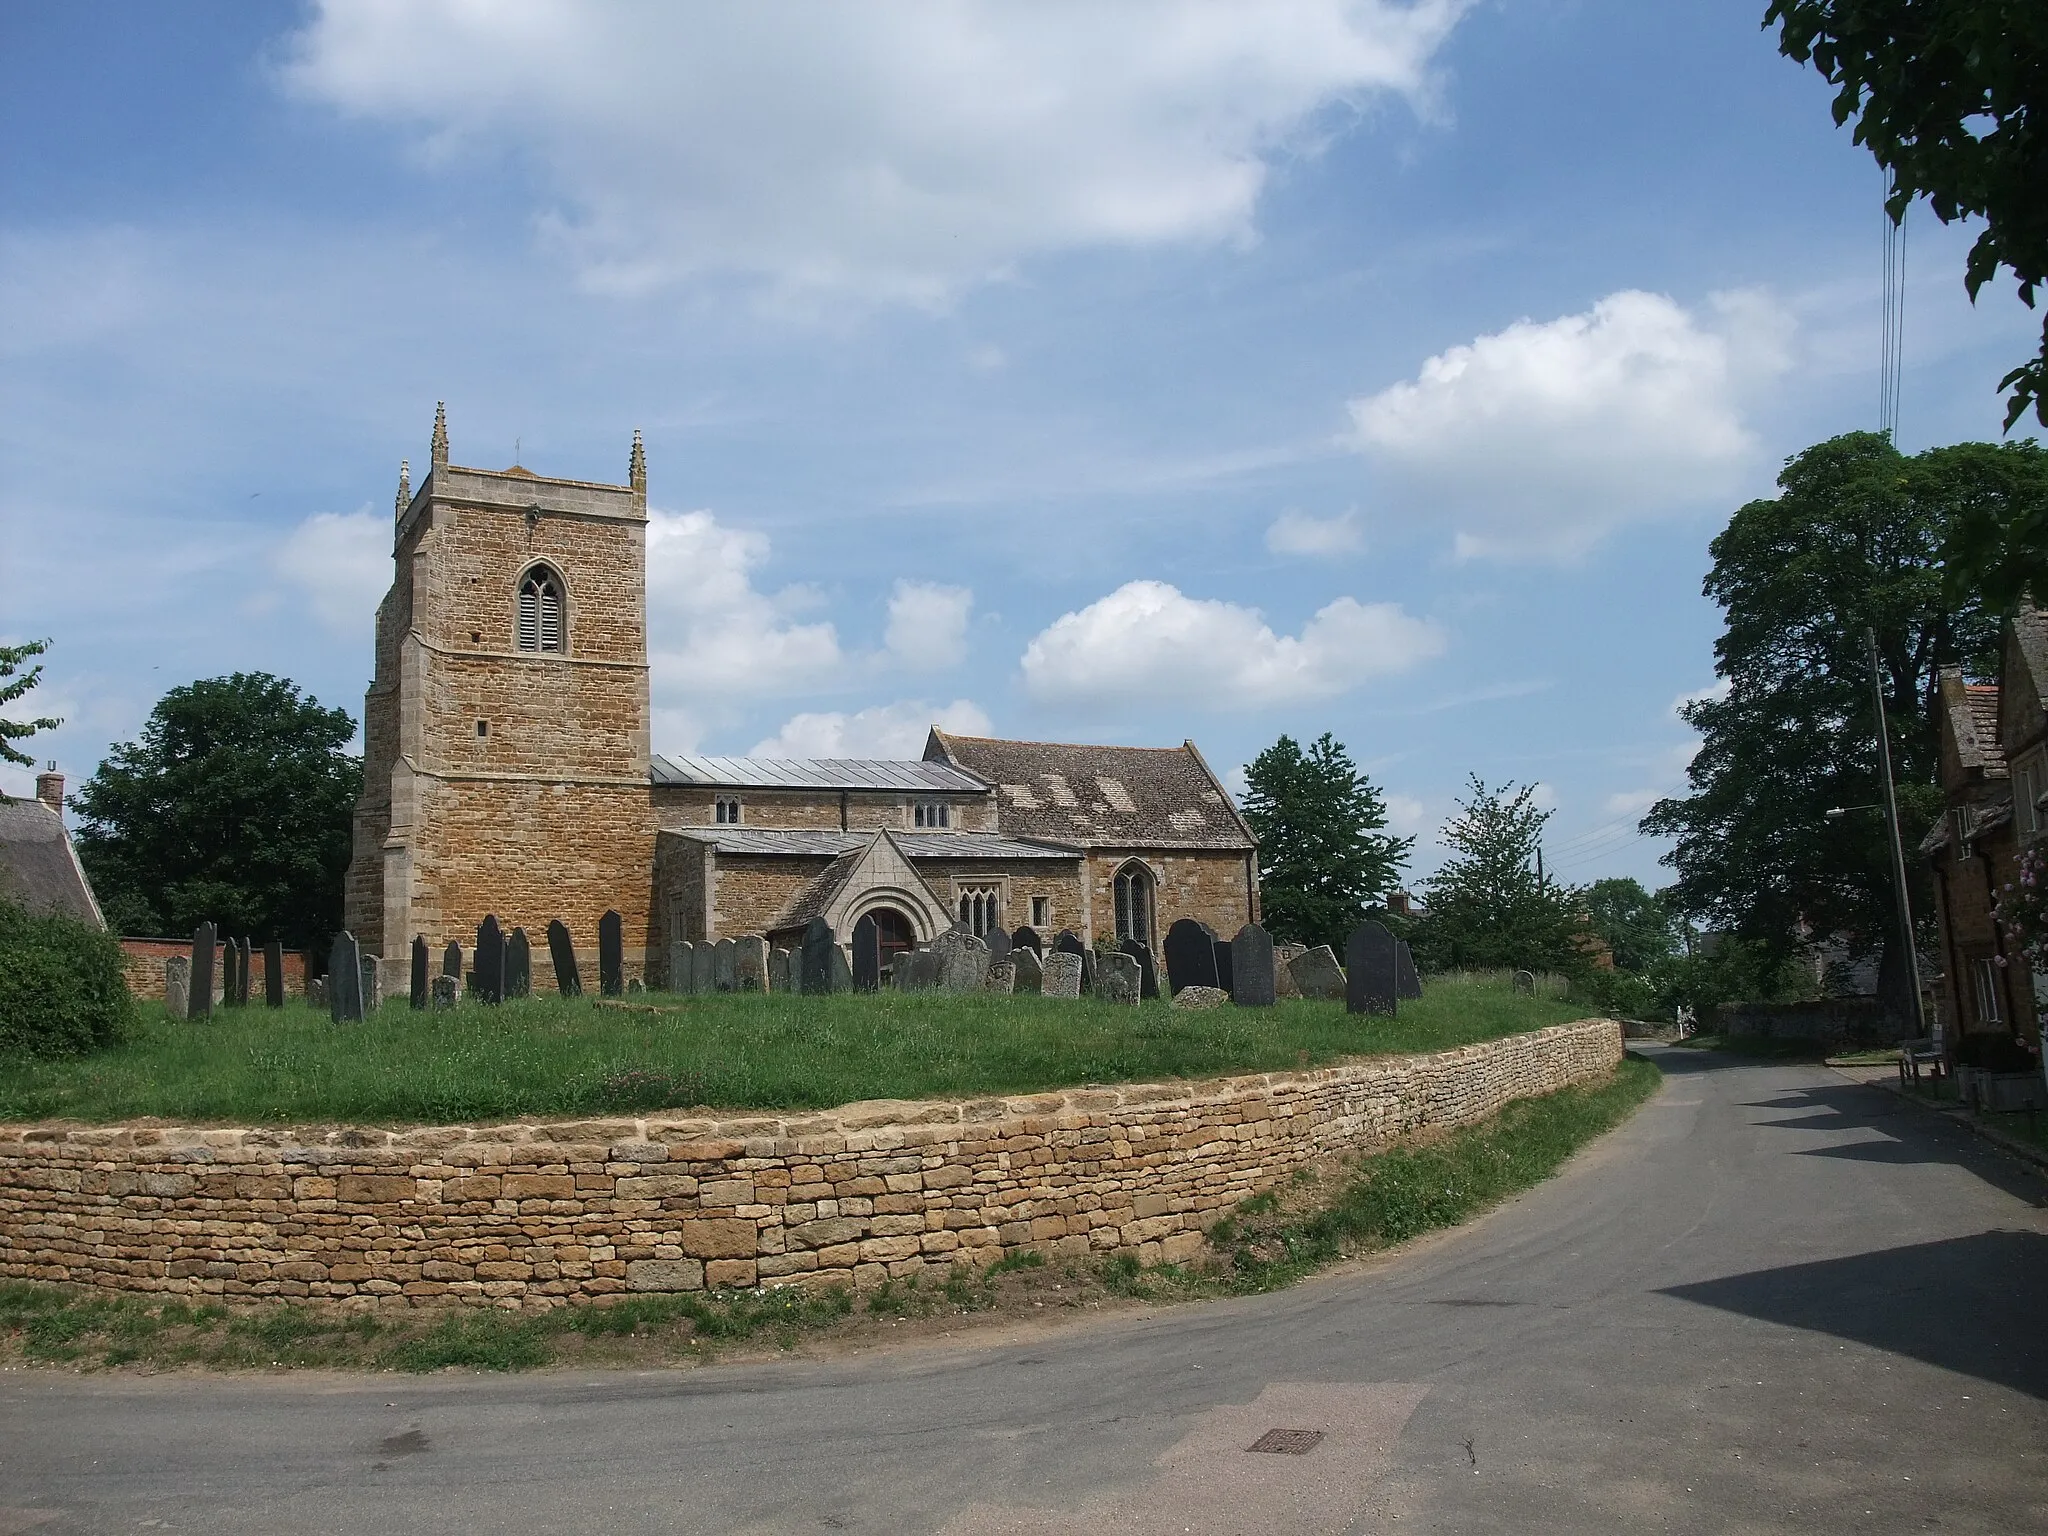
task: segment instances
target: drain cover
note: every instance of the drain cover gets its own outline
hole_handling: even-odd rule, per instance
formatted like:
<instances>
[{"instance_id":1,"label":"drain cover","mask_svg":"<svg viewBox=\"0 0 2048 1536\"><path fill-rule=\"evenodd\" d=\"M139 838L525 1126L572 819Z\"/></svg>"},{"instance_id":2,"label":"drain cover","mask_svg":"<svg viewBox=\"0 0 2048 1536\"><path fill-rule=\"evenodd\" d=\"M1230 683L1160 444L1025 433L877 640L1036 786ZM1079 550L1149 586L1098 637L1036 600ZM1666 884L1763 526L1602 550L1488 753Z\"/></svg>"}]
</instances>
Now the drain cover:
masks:
<instances>
[{"instance_id":1,"label":"drain cover","mask_svg":"<svg viewBox=\"0 0 2048 1536\"><path fill-rule=\"evenodd\" d=\"M1305 1455L1323 1440L1325 1432L1313 1430L1276 1428L1268 1431L1246 1449L1251 1452L1296 1455Z\"/></svg>"}]
</instances>

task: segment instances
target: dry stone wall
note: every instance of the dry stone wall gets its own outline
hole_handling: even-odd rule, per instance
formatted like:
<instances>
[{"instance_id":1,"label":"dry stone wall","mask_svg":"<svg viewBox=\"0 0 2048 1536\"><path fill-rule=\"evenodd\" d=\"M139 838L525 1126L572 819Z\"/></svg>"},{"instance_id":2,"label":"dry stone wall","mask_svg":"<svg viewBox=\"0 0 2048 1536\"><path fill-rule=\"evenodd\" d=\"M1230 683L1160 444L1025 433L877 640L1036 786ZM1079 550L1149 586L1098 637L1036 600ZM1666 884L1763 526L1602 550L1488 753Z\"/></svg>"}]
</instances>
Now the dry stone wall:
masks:
<instances>
[{"instance_id":1,"label":"dry stone wall","mask_svg":"<svg viewBox=\"0 0 2048 1536\"><path fill-rule=\"evenodd\" d=\"M0 1277L235 1298L296 1297L474 1302L537 1308L631 1292L800 1283L872 1283L958 1262L980 1265L1022 1248L1067 1255L1131 1253L1147 1262L1189 1256L1220 1213L1323 1154L1374 1147L1421 1127L1468 1124L1510 1102L1608 1073L1623 1051L1619 1025L1593 1019L1435 1054L1364 1059L1314 1070L949 1102L868 1102L814 1115L609 1120L387 1131L0 1126Z\"/></svg>"}]
</instances>

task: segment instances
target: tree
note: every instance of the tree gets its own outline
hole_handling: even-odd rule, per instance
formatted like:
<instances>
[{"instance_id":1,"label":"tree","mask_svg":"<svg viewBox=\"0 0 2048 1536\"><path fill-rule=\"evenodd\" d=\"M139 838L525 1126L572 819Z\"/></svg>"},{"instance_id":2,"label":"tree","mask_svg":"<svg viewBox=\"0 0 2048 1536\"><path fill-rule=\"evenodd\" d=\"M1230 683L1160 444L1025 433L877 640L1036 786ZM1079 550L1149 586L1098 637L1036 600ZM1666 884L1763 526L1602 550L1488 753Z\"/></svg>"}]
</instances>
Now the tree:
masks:
<instances>
[{"instance_id":1,"label":"tree","mask_svg":"<svg viewBox=\"0 0 2048 1536\"><path fill-rule=\"evenodd\" d=\"M1508 968L1569 973L1583 968L1586 956L1578 941L1584 931L1575 890L1539 876L1534 866L1542 831L1551 813L1532 804L1536 786L1507 784L1491 790L1473 774L1468 799L1458 802L1461 813L1446 824L1439 836L1454 854L1425 884L1426 909L1416 924L1413 943L1425 968Z\"/></svg>"},{"instance_id":2,"label":"tree","mask_svg":"<svg viewBox=\"0 0 2048 1536\"><path fill-rule=\"evenodd\" d=\"M1854 136L1893 177L1887 208L1895 221L1922 195L1943 223L1979 217L1985 222L1966 262L1966 286L1972 300L2001 265L2014 272L2022 301L2032 308L2037 287L2048 280L2048 136L2040 117L2048 108L2048 9L2037 0L1771 0L1763 25L1779 24L1781 52L1800 63L1811 63L1837 91L1832 110L1837 125L1856 119ZM2041 349L1999 382L2009 391L2007 429L2031 406L2042 424L2048 426L2048 323L2044 323Z\"/></svg>"},{"instance_id":3,"label":"tree","mask_svg":"<svg viewBox=\"0 0 2048 1536\"><path fill-rule=\"evenodd\" d=\"M118 745L73 800L82 823L75 842L112 926L125 932L184 933L201 921L214 920L230 931L307 947L338 928L362 764L344 751L355 730L346 710L324 708L290 682L267 674L237 674L174 688L154 707L138 741Z\"/></svg>"},{"instance_id":4,"label":"tree","mask_svg":"<svg viewBox=\"0 0 2048 1536\"><path fill-rule=\"evenodd\" d=\"M2008 443L2000 455L1977 454L1946 460L1944 472L1950 477L1953 520L1941 551L1950 601L1960 603L1980 600L1996 611L2009 614L2023 599L2048 606L2048 453L2033 442Z\"/></svg>"},{"instance_id":5,"label":"tree","mask_svg":"<svg viewBox=\"0 0 2048 1536\"><path fill-rule=\"evenodd\" d=\"M47 652L49 640L29 642L19 646L0 646L0 706L10 705L37 686L44 668L39 663L20 673L22 663ZM63 723L59 718L45 717L20 722L0 716L0 760L25 767L33 766L34 757L13 744L28 738L40 731L54 729Z\"/></svg>"},{"instance_id":6,"label":"tree","mask_svg":"<svg viewBox=\"0 0 2048 1536\"><path fill-rule=\"evenodd\" d=\"M1969 443L1903 458L1883 434L1853 433L1819 444L1790 459L1778 480L1781 495L1742 506L1710 547L1714 561L1703 589L1725 612L1715 668L1727 691L1684 708L1703 741L1688 770L1691 794L1659 801L1641 823L1644 832L1678 840L1666 860L1680 876L1670 896L1676 908L1759 946L1766 970L1791 955L1804 931L1843 936L1881 950L1880 987L1902 1018L1910 1012L1910 977L1896 941L1896 903L1878 775L1865 628L1875 626L1904 836L1910 849L1940 812L1936 733L1929 695L1938 669L1951 663L1982 670L1996 654L1997 620L1980 602L1953 608L1944 593L1936 553L1974 486L2007 473L2040 475L2048 460L2026 448ZM1861 807L1829 819L1827 809Z\"/></svg>"},{"instance_id":7,"label":"tree","mask_svg":"<svg viewBox=\"0 0 2048 1536\"><path fill-rule=\"evenodd\" d=\"M1650 892L1632 877L1598 879L1584 892L1583 903L1592 931L1606 943L1618 968L1640 975L1674 954L1678 947L1672 914L1659 895Z\"/></svg>"},{"instance_id":8,"label":"tree","mask_svg":"<svg viewBox=\"0 0 2048 1536\"><path fill-rule=\"evenodd\" d=\"M1248 767L1244 813L1259 841L1261 910L1265 926L1282 940L1342 949L1351 931L1397 884L1414 840L1386 834L1387 812L1381 792L1356 768L1345 747L1326 732L1304 752L1290 736L1283 735Z\"/></svg>"}]
</instances>

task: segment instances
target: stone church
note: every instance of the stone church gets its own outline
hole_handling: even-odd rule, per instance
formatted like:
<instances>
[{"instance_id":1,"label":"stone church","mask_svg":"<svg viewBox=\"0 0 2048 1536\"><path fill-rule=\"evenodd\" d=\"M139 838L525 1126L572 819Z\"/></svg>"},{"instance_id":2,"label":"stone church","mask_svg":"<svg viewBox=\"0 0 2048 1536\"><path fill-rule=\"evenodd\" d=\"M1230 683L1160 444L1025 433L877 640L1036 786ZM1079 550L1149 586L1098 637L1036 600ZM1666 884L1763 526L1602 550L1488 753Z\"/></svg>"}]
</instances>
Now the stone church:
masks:
<instances>
[{"instance_id":1,"label":"stone church","mask_svg":"<svg viewBox=\"0 0 2048 1536\"><path fill-rule=\"evenodd\" d=\"M452 466L444 411L437 408L429 469L416 490L402 465L395 509L393 585L377 611L375 675L364 704L365 772L346 893L346 923L368 952L399 966L413 937L469 943L487 912L537 937L552 917L566 921L593 968L598 917L609 908L623 914L629 971L661 984L670 943L763 933L783 942L819 915L844 939L860 916L874 914L889 952L925 943L951 925L1134 937L1155 945L1174 919L1194 916L1225 936L1258 915L1256 846L1247 824L1191 740L1170 748L1052 744L963 737L933 728L920 760L793 760L653 754L646 638L646 465L636 432L624 486Z\"/></svg>"}]
</instances>

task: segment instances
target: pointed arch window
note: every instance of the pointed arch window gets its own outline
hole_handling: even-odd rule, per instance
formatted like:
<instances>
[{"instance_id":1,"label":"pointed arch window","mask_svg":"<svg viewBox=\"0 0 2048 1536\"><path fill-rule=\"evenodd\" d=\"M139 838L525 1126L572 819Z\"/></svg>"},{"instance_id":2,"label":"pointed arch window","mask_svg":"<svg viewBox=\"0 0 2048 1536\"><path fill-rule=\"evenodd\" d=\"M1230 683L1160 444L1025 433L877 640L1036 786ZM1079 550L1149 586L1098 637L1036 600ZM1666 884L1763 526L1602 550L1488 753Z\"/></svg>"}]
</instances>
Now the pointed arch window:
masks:
<instances>
[{"instance_id":1,"label":"pointed arch window","mask_svg":"<svg viewBox=\"0 0 2048 1536\"><path fill-rule=\"evenodd\" d=\"M560 581L552 572L542 568L530 572L523 578L518 593L516 642L520 651L558 653L563 650L563 618L564 606Z\"/></svg>"},{"instance_id":2,"label":"pointed arch window","mask_svg":"<svg viewBox=\"0 0 2048 1536\"><path fill-rule=\"evenodd\" d=\"M1153 942L1154 886L1150 870L1140 862L1132 861L1118 870L1114 883L1116 933L1119 939L1134 939L1149 946Z\"/></svg>"}]
</instances>

